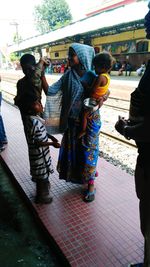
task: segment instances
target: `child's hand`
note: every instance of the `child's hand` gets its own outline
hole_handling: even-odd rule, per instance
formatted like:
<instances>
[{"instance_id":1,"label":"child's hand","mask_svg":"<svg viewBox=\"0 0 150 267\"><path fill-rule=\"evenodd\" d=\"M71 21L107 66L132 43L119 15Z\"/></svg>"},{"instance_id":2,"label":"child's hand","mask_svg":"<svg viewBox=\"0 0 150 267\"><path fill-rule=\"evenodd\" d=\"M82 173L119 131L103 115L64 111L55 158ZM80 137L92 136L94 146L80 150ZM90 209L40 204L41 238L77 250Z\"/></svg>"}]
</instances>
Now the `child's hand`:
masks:
<instances>
[{"instance_id":1,"label":"child's hand","mask_svg":"<svg viewBox=\"0 0 150 267\"><path fill-rule=\"evenodd\" d=\"M101 98L97 99L97 103L99 106L99 108L103 105L104 99L103 97L99 97Z\"/></svg>"},{"instance_id":2,"label":"child's hand","mask_svg":"<svg viewBox=\"0 0 150 267\"><path fill-rule=\"evenodd\" d=\"M53 146L56 148L60 148L62 146L57 142L53 142Z\"/></svg>"},{"instance_id":3,"label":"child's hand","mask_svg":"<svg viewBox=\"0 0 150 267\"><path fill-rule=\"evenodd\" d=\"M57 140L54 136L48 134L48 138L49 138L54 142L58 142L58 138Z\"/></svg>"},{"instance_id":4,"label":"child's hand","mask_svg":"<svg viewBox=\"0 0 150 267\"><path fill-rule=\"evenodd\" d=\"M104 101L106 101L108 98L110 94L110 90L108 88L108 92L103 96Z\"/></svg>"}]
</instances>

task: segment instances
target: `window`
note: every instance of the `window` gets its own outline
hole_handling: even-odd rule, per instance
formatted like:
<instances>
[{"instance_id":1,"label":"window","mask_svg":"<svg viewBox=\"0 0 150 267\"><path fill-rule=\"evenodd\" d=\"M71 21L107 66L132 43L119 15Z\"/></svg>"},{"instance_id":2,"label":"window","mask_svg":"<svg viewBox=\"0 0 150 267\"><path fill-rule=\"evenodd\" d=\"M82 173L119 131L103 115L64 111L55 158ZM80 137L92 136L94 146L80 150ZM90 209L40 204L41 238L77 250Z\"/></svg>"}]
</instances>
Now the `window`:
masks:
<instances>
[{"instance_id":1,"label":"window","mask_svg":"<svg viewBox=\"0 0 150 267\"><path fill-rule=\"evenodd\" d=\"M148 51L148 41L139 41L136 45L136 52L143 52Z\"/></svg>"},{"instance_id":2,"label":"window","mask_svg":"<svg viewBox=\"0 0 150 267\"><path fill-rule=\"evenodd\" d=\"M55 57L59 57L59 52L55 52Z\"/></svg>"}]
</instances>

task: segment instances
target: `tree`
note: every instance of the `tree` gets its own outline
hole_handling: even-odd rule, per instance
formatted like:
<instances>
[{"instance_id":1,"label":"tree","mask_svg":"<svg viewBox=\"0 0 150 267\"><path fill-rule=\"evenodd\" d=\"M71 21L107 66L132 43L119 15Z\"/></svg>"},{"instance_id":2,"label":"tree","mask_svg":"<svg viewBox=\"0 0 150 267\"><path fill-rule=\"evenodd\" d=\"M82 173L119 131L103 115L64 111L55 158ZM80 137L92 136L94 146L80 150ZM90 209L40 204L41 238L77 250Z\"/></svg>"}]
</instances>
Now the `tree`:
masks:
<instances>
[{"instance_id":1,"label":"tree","mask_svg":"<svg viewBox=\"0 0 150 267\"><path fill-rule=\"evenodd\" d=\"M15 52L11 53L9 57L11 62L19 61L19 57L20 58L18 54L19 53L13 53Z\"/></svg>"},{"instance_id":2,"label":"tree","mask_svg":"<svg viewBox=\"0 0 150 267\"><path fill-rule=\"evenodd\" d=\"M71 21L72 20L72 16L68 5L66 1L64 0L43 0L43 3L40 5L38 5L35 7L34 14L36 21L36 26L38 31L42 34L61 27L64 26L68 25Z\"/></svg>"}]
</instances>

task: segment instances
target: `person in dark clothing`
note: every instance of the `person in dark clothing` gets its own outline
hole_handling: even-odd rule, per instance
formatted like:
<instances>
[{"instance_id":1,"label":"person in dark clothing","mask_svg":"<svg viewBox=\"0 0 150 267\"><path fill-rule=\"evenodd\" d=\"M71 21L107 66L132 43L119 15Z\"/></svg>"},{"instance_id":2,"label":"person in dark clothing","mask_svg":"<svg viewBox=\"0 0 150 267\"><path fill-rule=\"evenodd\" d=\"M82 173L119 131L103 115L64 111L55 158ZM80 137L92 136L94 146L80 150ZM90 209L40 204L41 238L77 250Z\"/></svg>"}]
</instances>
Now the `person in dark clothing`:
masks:
<instances>
[{"instance_id":1,"label":"person in dark clothing","mask_svg":"<svg viewBox=\"0 0 150 267\"><path fill-rule=\"evenodd\" d=\"M130 76L132 71L132 67L130 63L128 61L125 66L125 76Z\"/></svg>"},{"instance_id":2,"label":"person in dark clothing","mask_svg":"<svg viewBox=\"0 0 150 267\"><path fill-rule=\"evenodd\" d=\"M138 150L138 155L136 164L135 175L135 183L136 193L139 200L140 222L141 231L143 235L144 239L144 263L130 264L129 267L150 267L150 155L149 157L150 149L150 111L149 107L150 99L150 92L149 88L150 84L150 61L149 61L146 68L145 72L142 77L137 88L135 90L131 95L129 116L129 120L125 120L124 118L119 118L115 126L116 130L126 138L135 140ZM147 38L150 38L150 23L146 23L150 21L150 10L145 18L146 25Z\"/></svg>"},{"instance_id":3,"label":"person in dark clothing","mask_svg":"<svg viewBox=\"0 0 150 267\"><path fill-rule=\"evenodd\" d=\"M35 58L33 55L29 54L26 54L22 56L20 60L20 64L22 68L22 70L25 75L24 77L17 81L17 93L14 99L14 102L19 108L22 116L26 114L26 107L24 104L24 96L31 93L31 92L35 94L40 102L41 102L41 100L42 88L43 88L46 95L46 92L47 94L45 87L44 88L42 87L46 76L43 75L44 71L44 67L45 61L42 59L41 58L38 64L36 64Z\"/></svg>"},{"instance_id":4,"label":"person in dark clothing","mask_svg":"<svg viewBox=\"0 0 150 267\"><path fill-rule=\"evenodd\" d=\"M43 88L46 95L47 92L44 86L45 78L43 72L45 68L47 63L44 59L40 59L39 63L36 64L34 56L26 54L20 58L20 62L23 72L25 76L17 82L17 94L14 99L15 105L17 105L20 111L24 128L24 132L25 134L28 147L30 167L30 173L32 177L32 181L36 183L36 203L40 203L44 204L51 203L52 199L49 193L50 184L48 178L52 170L51 165L51 159L49 153L49 144L59 148L58 140L54 137L47 134L45 126L45 121L39 116L43 112L43 108L41 102L41 96ZM51 138L52 142L48 142L48 137Z\"/></svg>"}]
</instances>

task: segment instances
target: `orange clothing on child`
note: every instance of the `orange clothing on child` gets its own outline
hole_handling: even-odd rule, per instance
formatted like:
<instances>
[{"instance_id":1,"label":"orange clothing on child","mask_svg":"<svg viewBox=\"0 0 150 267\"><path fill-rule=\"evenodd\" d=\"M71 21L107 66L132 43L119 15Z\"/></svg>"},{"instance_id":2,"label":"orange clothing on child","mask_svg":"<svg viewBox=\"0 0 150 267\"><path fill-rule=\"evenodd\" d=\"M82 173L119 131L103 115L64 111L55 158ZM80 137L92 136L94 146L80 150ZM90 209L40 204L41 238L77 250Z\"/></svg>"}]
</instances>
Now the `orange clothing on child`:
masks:
<instances>
[{"instance_id":1,"label":"orange clothing on child","mask_svg":"<svg viewBox=\"0 0 150 267\"><path fill-rule=\"evenodd\" d=\"M106 85L105 86L101 86L96 89L95 92L92 93L91 98L95 98L96 99L101 97L105 95L105 93L106 95L109 89L110 81L110 76L108 74L104 73L100 74L105 77L106 77L107 81Z\"/></svg>"}]
</instances>

